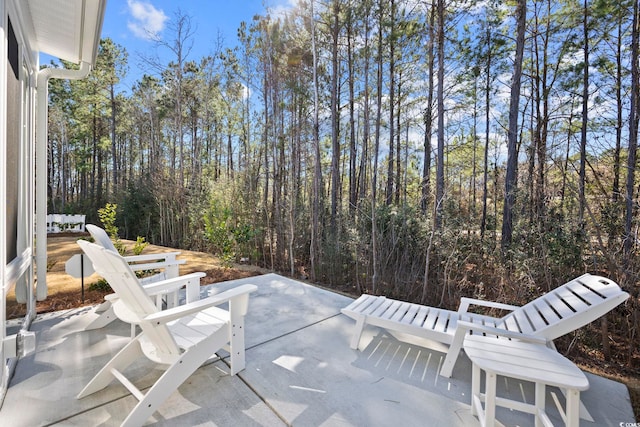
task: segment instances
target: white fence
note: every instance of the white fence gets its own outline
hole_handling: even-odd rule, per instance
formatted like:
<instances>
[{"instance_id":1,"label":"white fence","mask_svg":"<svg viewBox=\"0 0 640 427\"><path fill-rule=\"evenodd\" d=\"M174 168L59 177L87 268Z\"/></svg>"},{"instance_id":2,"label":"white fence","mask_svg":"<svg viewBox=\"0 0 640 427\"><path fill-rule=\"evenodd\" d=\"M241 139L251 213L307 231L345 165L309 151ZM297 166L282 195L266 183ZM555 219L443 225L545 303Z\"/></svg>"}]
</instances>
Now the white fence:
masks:
<instances>
[{"instance_id":1,"label":"white fence","mask_svg":"<svg viewBox=\"0 0 640 427\"><path fill-rule=\"evenodd\" d=\"M47 217L47 233L56 233L68 231L75 232L85 232L85 215L77 215L55 214L49 214Z\"/></svg>"}]
</instances>

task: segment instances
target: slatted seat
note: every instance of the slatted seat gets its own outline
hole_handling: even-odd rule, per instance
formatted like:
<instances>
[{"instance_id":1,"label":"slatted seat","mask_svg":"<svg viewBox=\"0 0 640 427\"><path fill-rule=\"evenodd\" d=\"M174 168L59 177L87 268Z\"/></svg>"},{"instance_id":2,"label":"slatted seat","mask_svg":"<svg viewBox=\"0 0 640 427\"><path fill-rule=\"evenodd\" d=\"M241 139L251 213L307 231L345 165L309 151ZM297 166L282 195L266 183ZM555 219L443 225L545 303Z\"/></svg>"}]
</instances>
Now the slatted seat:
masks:
<instances>
[{"instance_id":1,"label":"slatted seat","mask_svg":"<svg viewBox=\"0 0 640 427\"><path fill-rule=\"evenodd\" d=\"M466 334L473 333L491 334L542 343L552 347L554 339L579 328L599 318L626 300L630 296L614 282L601 276L586 274L570 281L521 307L469 298L462 298L458 312L390 299L383 296L362 295L348 306L342 309L342 313L356 320L356 327L351 342L351 348L357 349L365 326L370 325L435 341L449 346L448 352L440 372L442 376L450 377ZM498 318L473 313L468 310L473 305L495 308L510 311L504 317Z\"/></svg>"}]
</instances>

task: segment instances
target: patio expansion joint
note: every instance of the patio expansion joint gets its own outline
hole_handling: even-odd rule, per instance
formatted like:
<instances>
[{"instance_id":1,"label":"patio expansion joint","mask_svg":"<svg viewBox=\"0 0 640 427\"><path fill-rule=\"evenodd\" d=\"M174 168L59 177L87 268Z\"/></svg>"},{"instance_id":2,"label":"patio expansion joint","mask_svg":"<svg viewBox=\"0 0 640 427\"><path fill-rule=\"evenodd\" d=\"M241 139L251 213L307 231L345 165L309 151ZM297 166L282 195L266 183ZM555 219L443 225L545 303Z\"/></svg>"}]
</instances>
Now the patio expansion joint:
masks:
<instances>
[{"instance_id":1,"label":"patio expansion joint","mask_svg":"<svg viewBox=\"0 0 640 427\"><path fill-rule=\"evenodd\" d=\"M115 397L107 401L97 403L87 408L68 415L59 419L43 425L42 427L48 427L55 426L62 422L67 421L76 417L83 414L88 413L94 410L99 408L129 397L133 395L131 393L127 393L121 396ZM203 363L198 369L212 364L216 362L221 361L226 364L226 361L216 354L215 357L212 357ZM152 387L150 386L140 388L140 391L144 393Z\"/></svg>"},{"instance_id":2,"label":"patio expansion joint","mask_svg":"<svg viewBox=\"0 0 640 427\"><path fill-rule=\"evenodd\" d=\"M291 426L291 423L272 405L270 403L267 398L260 393L244 376L242 372L237 375L242 382L287 426ZM285 333L265 341L246 348L248 350L255 348L293 334L333 318L342 315L339 311L338 313L334 314ZM227 358L222 359L226 364L229 364Z\"/></svg>"},{"instance_id":3,"label":"patio expansion joint","mask_svg":"<svg viewBox=\"0 0 640 427\"><path fill-rule=\"evenodd\" d=\"M238 377L245 385L252 392L266 405L266 407L270 409L275 416L288 426L291 427L291 425L281 413L272 405L269 402L256 388L252 386L250 382L243 377L242 373L238 373Z\"/></svg>"},{"instance_id":4,"label":"patio expansion joint","mask_svg":"<svg viewBox=\"0 0 640 427\"><path fill-rule=\"evenodd\" d=\"M131 395L130 393L119 397L116 397L110 400L94 405L90 407L66 416L59 419L51 422L47 424L43 424L42 427L47 427L56 426L63 422L70 420L78 416L83 414L88 413L100 407L108 405L115 402L126 398ZM148 386L145 390L149 388Z\"/></svg>"},{"instance_id":5,"label":"patio expansion joint","mask_svg":"<svg viewBox=\"0 0 640 427\"><path fill-rule=\"evenodd\" d=\"M332 315L323 318L287 332L264 341L246 348L245 350L250 350L269 343L279 339L316 325L333 318L343 314L339 312Z\"/></svg>"}]
</instances>

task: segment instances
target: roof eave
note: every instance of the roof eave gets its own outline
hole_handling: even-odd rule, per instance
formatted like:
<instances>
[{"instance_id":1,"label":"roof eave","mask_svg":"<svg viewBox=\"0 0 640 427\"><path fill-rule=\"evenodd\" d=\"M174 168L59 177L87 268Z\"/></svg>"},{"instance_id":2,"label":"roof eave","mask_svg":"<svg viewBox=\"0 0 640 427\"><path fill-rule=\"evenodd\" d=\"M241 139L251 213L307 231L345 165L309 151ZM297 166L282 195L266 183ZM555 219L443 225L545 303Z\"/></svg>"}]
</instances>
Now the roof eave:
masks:
<instances>
[{"instance_id":1,"label":"roof eave","mask_svg":"<svg viewBox=\"0 0 640 427\"><path fill-rule=\"evenodd\" d=\"M28 19L29 30L34 36L33 48L43 53L74 63L87 62L94 66L97 55L105 12L107 0L30 0L26 2L19 2L24 9L22 16Z\"/></svg>"}]
</instances>

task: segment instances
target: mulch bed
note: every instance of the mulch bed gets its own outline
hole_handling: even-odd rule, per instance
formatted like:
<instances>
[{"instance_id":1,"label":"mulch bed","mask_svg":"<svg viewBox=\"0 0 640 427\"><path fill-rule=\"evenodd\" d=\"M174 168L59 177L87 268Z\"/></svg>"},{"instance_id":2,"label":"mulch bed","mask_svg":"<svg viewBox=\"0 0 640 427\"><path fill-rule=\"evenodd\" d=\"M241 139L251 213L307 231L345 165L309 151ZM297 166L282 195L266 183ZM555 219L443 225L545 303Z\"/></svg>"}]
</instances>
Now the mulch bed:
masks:
<instances>
[{"instance_id":1,"label":"mulch bed","mask_svg":"<svg viewBox=\"0 0 640 427\"><path fill-rule=\"evenodd\" d=\"M111 290L91 289L90 284L85 284L84 300L80 290L68 291L58 291L50 294L44 301L40 301L36 303L37 313L45 313L99 304L103 302L105 295L112 293ZM206 285L219 282L255 276L261 274L254 271L248 271L231 268L214 268L204 271L208 275L201 280L201 285ZM26 316L26 305L16 303L15 300L7 300L7 319L19 318Z\"/></svg>"}]
</instances>

